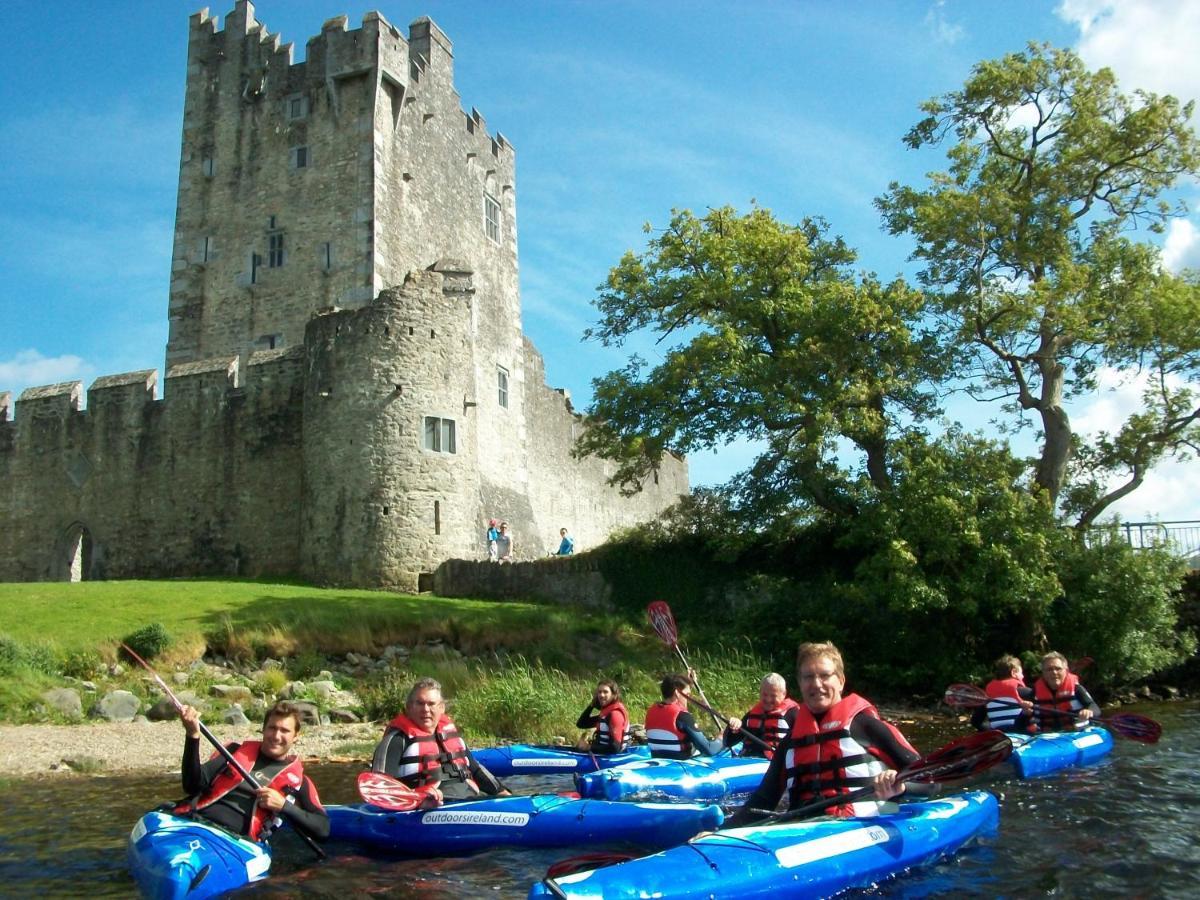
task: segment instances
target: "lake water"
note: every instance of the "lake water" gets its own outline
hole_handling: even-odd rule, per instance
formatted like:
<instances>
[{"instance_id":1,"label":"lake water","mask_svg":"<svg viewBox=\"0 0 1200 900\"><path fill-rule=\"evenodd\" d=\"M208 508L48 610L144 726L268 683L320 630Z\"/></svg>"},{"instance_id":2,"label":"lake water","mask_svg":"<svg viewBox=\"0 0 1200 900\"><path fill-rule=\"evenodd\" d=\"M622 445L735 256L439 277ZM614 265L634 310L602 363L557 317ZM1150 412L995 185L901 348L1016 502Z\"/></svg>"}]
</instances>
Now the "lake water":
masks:
<instances>
[{"instance_id":1,"label":"lake water","mask_svg":"<svg viewBox=\"0 0 1200 900\"><path fill-rule=\"evenodd\" d=\"M1200 898L1200 810L1195 781L1200 762L1200 704L1141 705L1135 710L1160 720L1166 729L1161 743L1149 746L1118 739L1114 753L1104 763L1037 780L988 780L979 785L995 791L1001 802L1000 832L966 849L951 860L849 895L915 898L946 897ZM177 777L97 777L6 781L0 787L0 897L136 897L125 863L125 837L145 809L180 794ZM318 864L300 841L285 831L276 838L272 877L239 896L337 898L361 895L425 899L470 897L522 898L551 862L589 849L494 851L469 858L404 861L370 858L336 845L329 848L329 857ZM329 765L310 767L326 802L354 802L357 766ZM904 729L921 749L931 749L962 733L964 727L948 720L944 725ZM569 777L515 778L509 782L522 791L570 789Z\"/></svg>"}]
</instances>

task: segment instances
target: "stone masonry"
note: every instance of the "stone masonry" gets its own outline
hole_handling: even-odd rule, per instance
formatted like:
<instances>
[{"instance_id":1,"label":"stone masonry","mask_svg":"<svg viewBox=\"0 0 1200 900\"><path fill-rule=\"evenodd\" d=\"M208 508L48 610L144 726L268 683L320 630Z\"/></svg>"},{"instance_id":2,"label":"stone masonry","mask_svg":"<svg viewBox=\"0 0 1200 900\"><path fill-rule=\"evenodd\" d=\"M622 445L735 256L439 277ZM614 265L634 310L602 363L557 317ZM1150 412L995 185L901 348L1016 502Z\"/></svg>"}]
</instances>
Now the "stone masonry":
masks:
<instances>
[{"instance_id":1,"label":"stone masonry","mask_svg":"<svg viewBox=\"0 0 1200 900\"><path fill-rule=\"evenodd\" d=\"M464 113L453 83L453 45L430 19L418 18L404 35L374 11L353 31L344 17L331 19L307 45L304 63L254 18L253 4L239 0L221 30L205 10L191 18L163 400L154 369L100 378L89 388L84 410L80 382L28 389L16 400L0 391L0 581L208 575L295 576L321 583L414 589L446 558L480 559L488 517L510 521L520 559L541 556L556 546L558 527L569 526L582 547L598 544L615 529L652 518L689 490L686 462L673 458L631 499L605 484L612 469L600 459L574 460L570 451L583 425L564 392L545 386L542 358L522 332L518 280L514 150L499 132L492 138L479 111Z\"/></svg>"}]
</instances>

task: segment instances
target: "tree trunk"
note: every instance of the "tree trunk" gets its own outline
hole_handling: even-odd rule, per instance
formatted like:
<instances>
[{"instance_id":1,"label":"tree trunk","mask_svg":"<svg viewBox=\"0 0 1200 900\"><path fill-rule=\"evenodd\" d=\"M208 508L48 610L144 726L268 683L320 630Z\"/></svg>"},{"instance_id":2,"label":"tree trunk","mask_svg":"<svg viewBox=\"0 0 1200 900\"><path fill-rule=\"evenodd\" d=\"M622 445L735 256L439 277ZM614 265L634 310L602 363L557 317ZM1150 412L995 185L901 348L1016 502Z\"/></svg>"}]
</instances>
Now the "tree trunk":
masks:
<instances>
[{"instance_id":1,"label":"tree trunk","mask_svg":"<svg viewBox=\"0 0 1200 900\"><path fill-rule=\"evenodd\" d=\"M1035 480L1038 487L1047 492L1051 501L1056 503L1065 481L1067 466L1073 451L1072 432L1068 415L1062 404L1062 396L1065 373L1064 367L1055 360L1046 360L1042 367L1042 394L1037 407L1041 417L1045 437L1041 455L1037 467Z\"/></svg>"}]
</instances>

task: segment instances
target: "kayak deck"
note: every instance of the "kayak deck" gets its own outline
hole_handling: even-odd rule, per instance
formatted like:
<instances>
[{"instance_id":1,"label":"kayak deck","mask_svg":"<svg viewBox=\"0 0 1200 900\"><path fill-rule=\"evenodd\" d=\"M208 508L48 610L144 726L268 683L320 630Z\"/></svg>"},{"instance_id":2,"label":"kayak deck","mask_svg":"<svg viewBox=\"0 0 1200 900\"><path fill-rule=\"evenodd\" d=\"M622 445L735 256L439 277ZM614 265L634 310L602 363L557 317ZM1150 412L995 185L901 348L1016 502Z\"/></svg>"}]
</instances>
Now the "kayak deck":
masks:
<instances>
[{"instance_id":1,"label":"kayak deck","mask_svg":"<svg viewBox=\"0 0 1200 900\"><path fill-rule=\"evenodd\" d=\"M127 850L129 867L143 896L155 900L199 900L220 895L267 877L271 862L270 849L266 845L250 841L211 824L152 810L141 817L130 834Z\"/></svg>"},{"instance_id":2,"label":"kayak deck","mask_svg":"<svg viewBox=\"0 0 1200 900\"><path fill-rule=\"evenodd\" d=\"M542 795L498 797L451 803L433 810L393 812L366 804L328 807L332 840L352 843L377 852L410 857L465 855L496 846L563 847L598 844L628 844L657 849L675 845L700 832L718 827L725 817L719 806L683 803L619 803L548 794Z\"/></svg>"},{"instance_id":3,"label":"kayak deck","mask_svg":"<svg viewBox=\"0 0 1200 900\"><path fill-rule=\"evenodd\" d=\"M649 758L649 748L645 745L633 747L620 753L604 755L599 755L566 747L520 744L508 745L472 750L473 757L497 777L516 775L587 773Z\"/></svg>"},{"instance_id":4,"label":"kayak deck","mask_svg":"<svg viewBox=\"0 0 1200 900\"><path fill-rule=\"evenodd\" d=\"M685 799L697 801L720 802L734 795L750 793L758 787L769 765L764 757L695 757L687 760L650 759L576 776L576 785L580 796L619 800Z\"/></svg>"},{"instance_id":5,"label":"kayak deck","mask_svg":"<svg viewBox=\"0 0 1200 900\"><path fill-rule=\"evenodd\" d=\"M865 887L910 868L930 863L955 852L974 836L994 830L999 819L997 798L986 792L971 792L942 799L904 804L894 813L871 818L824 818L791 824L763 825L728 830L702 836L667 851L616 865L567 875L533 885L529 898L560 897L613 900L652 897L667 900L720 897L830 896L855 887Z\"/></svg>"},{"instance_id":6,"label":"kayak deck","mask_svg":"<svg viewBox=\"0 0 1200 900\"><path fill-rule=\"evenodd\" d=\"M1068 767L1088 765L1096 762L1108 755L1113 749L1113 738L1106 729L1099 727L1089 727L1078 731L1064 732L1046 732L1031 736L1012 735L1014 749L1008 764L1019 777L1028 778L1044 776Z\"/></svg>"}]
</instances>

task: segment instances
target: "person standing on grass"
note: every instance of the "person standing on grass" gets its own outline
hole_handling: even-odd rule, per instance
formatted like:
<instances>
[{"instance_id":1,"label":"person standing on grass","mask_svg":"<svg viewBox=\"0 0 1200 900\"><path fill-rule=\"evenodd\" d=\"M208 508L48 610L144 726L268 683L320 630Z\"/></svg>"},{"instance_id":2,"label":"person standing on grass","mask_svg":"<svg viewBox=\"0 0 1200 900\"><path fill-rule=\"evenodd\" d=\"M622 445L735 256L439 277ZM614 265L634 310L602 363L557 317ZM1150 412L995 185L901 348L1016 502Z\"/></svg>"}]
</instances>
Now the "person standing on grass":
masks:
<instances>
[{"instance_id":1,"label":"person standing on grass","mask_svg":"<svg viewBox=\"0 0 1200 900\"><path fill-rule=\"evenodd\" d=\"M441 685L433 678L421 678L413 685L406 698L405 710L389 722L373 756L372 771L383 773L397 779L410 788L425 795L420 804L421 809L434 808L449 800L475 799L482 795L506 795L511 793L497 778L473 757L454 723L446 713Z\"/></svg>"},{"instance_id":2,"label":"person standing on grass","mask_svg":"<svg viewBox=\"0 0 1200 900\"><path fill-rule=\"evenodd\" d=\"M200 763L199 748L201 735L199 713L191 706L183 707L180 716L186 735L183 755L181 780L189 799L181 802L173 809L176 815L202 818L230 831L257 840L266 840L282 819L318 840L324 841L330 834L330 823L313 783L304 773L302 762L290 752L300 730L300 712L294 705L281 701L268 710L264 719L260 740L228 744L227 749L263 786L253 792L239 773L218 752L206 763Z\"/></svg>"}]
</instances>

